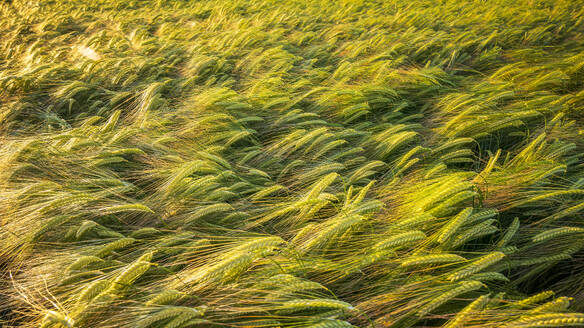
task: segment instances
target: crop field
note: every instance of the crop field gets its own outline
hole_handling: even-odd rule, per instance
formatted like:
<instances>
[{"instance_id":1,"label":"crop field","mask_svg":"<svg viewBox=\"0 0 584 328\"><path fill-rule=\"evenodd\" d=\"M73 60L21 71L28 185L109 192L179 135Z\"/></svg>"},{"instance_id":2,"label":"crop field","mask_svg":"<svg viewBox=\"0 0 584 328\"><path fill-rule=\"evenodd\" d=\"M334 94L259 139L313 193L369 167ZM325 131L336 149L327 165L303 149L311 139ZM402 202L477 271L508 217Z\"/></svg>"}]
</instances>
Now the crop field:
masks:
<instances>
[{"instance_id":1,"label":"crop field","mask_svg":"<svg viewBox=\"0 0 584 328\"><path fill-rule=\"evenodd\" d=\"M299 328L392 327L495 328L584 327L584 0L176 0L1 0L0 5L0 328L89 328L292 327Z\"/></svg>"}]
</instances>

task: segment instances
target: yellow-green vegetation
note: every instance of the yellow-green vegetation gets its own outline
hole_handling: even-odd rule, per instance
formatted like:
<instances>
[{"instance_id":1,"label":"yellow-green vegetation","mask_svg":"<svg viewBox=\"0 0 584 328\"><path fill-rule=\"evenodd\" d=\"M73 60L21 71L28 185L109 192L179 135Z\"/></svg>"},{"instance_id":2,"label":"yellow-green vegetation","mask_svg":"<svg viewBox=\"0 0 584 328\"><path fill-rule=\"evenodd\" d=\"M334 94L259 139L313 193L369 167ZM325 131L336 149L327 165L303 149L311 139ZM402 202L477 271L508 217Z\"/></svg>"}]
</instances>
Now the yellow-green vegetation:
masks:
<instances>
[{"instance_id":1,"label":"yellow-green vegetation","mask_svg":"<svg viewBox=\"0 0 584 328\"><path fill-rule=\"evenodd\" d=\"M584 2L580 0L286 0L210 0L206 1L136 0L15 0L0 3L0 327L135 328L240 327L491 327L584 327Z\"/></svg>"}]
</instances>

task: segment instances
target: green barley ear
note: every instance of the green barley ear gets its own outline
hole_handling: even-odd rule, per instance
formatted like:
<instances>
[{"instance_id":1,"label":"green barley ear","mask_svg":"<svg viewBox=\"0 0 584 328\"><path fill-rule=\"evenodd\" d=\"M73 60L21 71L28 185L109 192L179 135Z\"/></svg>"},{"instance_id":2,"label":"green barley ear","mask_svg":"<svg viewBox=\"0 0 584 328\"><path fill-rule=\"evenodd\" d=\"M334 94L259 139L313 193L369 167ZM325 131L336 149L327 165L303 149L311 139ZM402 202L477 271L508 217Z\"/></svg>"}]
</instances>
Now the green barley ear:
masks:
<instances>
[{"instance_id":1,"label":"green barley ear","mask_svg":"<svg viewBox=\"0 0 584 328\"><path fill-rule=\"evenodd\" d=\"M299 230L291 240L290 243L294 245L298 245L299 244L310 237L307 237L314 233L315 227L318 225L315 223L309 223L303 228Z\"/></svg>"},{"instance_id":2,"label":"green barley ear","mask_svg":"<svg viewBox=\"0 0 584 328\"><path fill-rule=\"evenodd\" d=\"M396 223L396 227L402 229L410 229L417 228L436 219L437 218L428 213L424 213L422 214L413 216L409 218L400 221Z\"/></svg>"},{"instance_id":3,"label":"green barley ear","mask_svg":"<svg viewBox=\"0 0 584 328\"><path fill-rule=\"evenodd\" d=\"M470 216L472 212L472 208L466 208L454 217L448 221L448 222L443 228L438 236L437 240L439 243L443 243L447 241L450 237L456 233L457 229L464 225L466 221Z\"/></svg>"},{"instance_id":4,"label":"green barley ear","mask_svg":"<svg viewBox=\"0 0 584 328\"><path fill-rule=\"evenodd\" d=\"M442 202L447 201L449 197L462 192L467 192L472 186L467 183L455 183L453 178L449 178L451 179L446 180L438 185L438 190L430 196L426 202L424 202L422 209L426 211L431 210Z\"/></svg>"},{"instance_id":5,"label":"green barley ear","mask_svg":"<svg viewBox=\"0 0 584 328\"><path fill-rule=\"evenodd\" d=\"M269 299L280 299L293 296L291 295L301 295L310 291L315 291L329 290L321 284L316 282L301 278L288 274L278 274L256 284L259 288L271 290Z\"/></svg>"},{"instance_id":6,"label":"green barley ear","mask_svg":"<svg viewBox=\"0 0 584 328\"><path fill-rule=\"evenodd\" d=\"M484 272L482 273L477 273L470 276L469 279L480 281L499 281L508 283L508 282L512 281L504 275L498 272Z\"/></svg>"},{"instance_id":7,"label":"green barley ear","mask_svg":"<svg viewBox=\"0 0 584 328\"><path fill-rule=\"evenodd\" d=\"M145 328L157 326L155 324L160 322L164 320L180 318L181 324L182 324L193 318L200 317L204 315L206 307L200 307L196 308L177 306L165 306L160 310L152 314L147 316L143 319L137 322L136 327L139 328Z\"/></svg>"},{"instance_id":8,"label":"green barley ear","mask_svg":"<svg viewBox=\"0 0 584 328\"><path fill-rule=\"evenodd\" d=\"M538 294L534 295L530 297L514 303L513 306L521 308L525 307L538 303L547 299L554 296L556 294L552 291L545 291Z\"/></svg>"},{"instance_id":9,"label":"green barley ear","mask_svg":"<svg viewBox=\"0 0 584 328\"><path fill-rule=\"evenodd\" d=\"M440 146L433 149L432 150L432 154L436 154L441 152L447 149L454 148L465 145L475 142L475 140L471 138L456 138L441 144Z\"/></svg>"},{"instance_id":10,"label":"green barley ear","mask_svg":"<svg viewBox=\"0 0 584 328\"><path fill-rule=\"evenodd\" d=\"M498 149L494 156L490 157L488 162L484 169L473 179L473 182L481 183L482 182L487 178L494 168L496 163L499 158L501 154L501 149Z\"/></svg>"},{"instance_id":11,"label":"green barley ear","mask_svg":"<svg viewBox=\"0 0 584 328\"><path fill-rule=\"evenodd\" d=\"M204 286L209 285L214 286L212 285L227 283L238 277L242 273L249 268L253 261L252 256L242 252L233 252L215 264L208 267L203 267L192 272L187 272L186 277L179 282L176 283L177 286L190 285L200 285Z\"/></svg>"},{"instance_id":12,"label":"green barley ear","mask_svg":"<svg viewBox=\"0 0 584 328\"><path fill-rule=\"evenodd\" d=\"M548 256L544 256L536 258L521 260L518 263L519 265L524 266L529 266L548 262L554 263L552 262L557 262L565 260L572 259L572 255L569 253L559 253L557 254Z\"/></svg>"},{"instance_id":13,"label":"green barley ear","mask_svg":"<svg viewBox=\"0 0 584 328\"><path fill-rule=\"evenodd\" d=\"M91 283L86 286L79 292L78 299L78 303L89 303L96 297L100 294L105 291L111 286L111 282L107 280L98 280Z\"/></svg>"},{"instance_id":14,"label":"green barley ear","mask_svg":"<svg viewBox=\"0 0 584 328\"><path fill-rule=\"evenodd\" d=\"M196 317L200 316L199 314L192 312L194 313L188 313L182 314L178 316L171 320L162 327L165 328L175 328L186 327L196 325L207 324L211 323L207 320L203 319L196 319Z\"/></svg>"},{"instance_id":15,"label":"green barley ear","mask_svg":"<svg viewBox=\"0 0 584 328\"><path fill-rule=\"evenodd\" d=\"M489 297L486 295L481 295L456 314L456 316L447 323L443 328L460 328L464 327L465 322L469 317L473 317L487 305L489 301Z\"/></svg>"},{"instance_id":16,"label":"green barley ear","mask_svg":"<svg viewBox=\"0 0 584 328\"><path fill-rule=\"evenodd\" d=\"M252 200L259 200L277 192L283 189L287 189L284 186L276 184L276 185L271 186L263 189L253 194L251 197Z\"/></svg>"},{"instance_id":17,"label":"green barley ear","mask_svg":"<svg viewBox=\"0 0 584 328\"><path fill-rule=\"evenodd\" d=\"M494 218L483 222L474 226L468 224L465 226L471 226L471 227L462 231L455 237L451 239L451 243L447 244L449 249L458 247L465 244L470 241L484 236L492 234L498 231L496 227L491 225L495 222Z\"/></svg>"},{"instance_id":18,"label":"green barley ear","mask_svg":"<svg viewBox=\"0 0 584 328\"><path fill-rule=\"evenodd\" d=\"M562 227L553 229L544 231L534 236L532 239L533 242L541 242L561 236L569 234L580 234L584 233L584 228L574 227Z\"/></svg>"},{"instance_id":19,"label":"green barley ear","mask_svg":"<svg viewBox=\"0 0 584 328\"><path fill-rule=\"evenodd\" d=\"M121 111L120 110L116 110L110 117L106 123L102 126L101 131L105 133L111 131L116 125L120 117L121 113Z\"/></svg>"},{"instance_id":20,"label":"green barley ear","mask_svg":"<svg viewBox=\"0 0 584 328\"><path fill-rule=\"evenodd\" d=\"M527 311L524 317L528 317L530 315L539 313L558 312L562 312L567 310L570 306L570 304L573 299L569 297L560 297L556 299L551 301L550 301L535 308Z\"/></svg>"},{"instance_id":21,"label":"green barley ear","mask_svg":"<svg viewBox=\"0 0 584 328\"><path fill-rule=\"evenodd\" d=\"M313 185L311 189L305 197L305 199L313 199L317 197L319 195L331 184L338 178L339 174L335 173L330 173L321 179L316 183Z\"/></svg>"},{"instance_id":22,"label":"green barley ear","mask_svg":"<svg viewBox=\"0 0 584 328\"><path fill-rule=\"evenodd\" d=\"M226 203L216 203L218 204L213 204L201 207L197 210L191 214L187 220L185 220L185 225L191 225L195 223L203 218L212 214L222 213L227 212L233 210L233 208L230 204Z\"/></svg>"},{"instance_id":23,"label":"green barley ear","mask_svg":"<svg viewBox=\"0 0 584 328\"><path fill-rule=\"evenodd\" d=\"M519 229L520 224L520 220L516 217L508 228L504 235L501 238L497 243L497 247L500 248L505 247L513 238Z\"/></svg>"},{"instance_id":24,"label":"green barley ear","mask_svg":"<svg viewBox=\"0 0 584 328\"><path fill-rule=\"evenodd\" d=\"M489 219L499 214L499 211L496 209L484 209L472 214L468 219L466 223L466 224L470 225L474 224L478 222L479 223L482 221Z\"/></svg>"},{"instance_id":25,"label":"green barley ear","mask_svg":"<svg viewBox=\"0 0 584 328\"><path fill-rule=\"evenodd\" d=\"M486 286L482 283L477 281L463 281L450 290L435 298L431 300L426 304L417 310L418 317L424 317L433 310L442 305L448 302L453 298L459 295L474 291Z\"/></svg>"},{"instance_id":26,"label":"green barley ear","mask_svg":"<svg viewBox=\"0 0 584 328\"><path fill-rule=\"evenodd\" d=\"M458 255L454 254L449 254L443 253L445 254L439 254L423 255L413 256L409 257L404 260L402 260L400 266L402 267L421 266L441 264L445 264L466 261L466 259Z\"/></svg>"},{"instance_id":27,"label":"green barley ear","mask_svg":"<svg viewBox=\"0 0 584 328\"><path fill-rule=\"evenodd\" d=\"M502 327L509 328L525 328L548 327L563 327L580 326L584 325L584 314L576 313L560 313L556 314L547 314L535 315L509 323Z\"/></svg>"},{"instance_id":28,"label":"green barley ear","mask_svg":"<svg viewBox=\"0 0 584 328\"><path fill-rule=\"evenodd\" d=\"M433 216L441 217L450 215L458 209L461 203L467 203L471 200L475 199L479 195L475 192L470 190L465 190L454 195L450 197L429 211Z\"/></svg>"},{"instance_id":29,"label":"green barley ear","mask_svg":"<svg viewBox=\"0 0 584 328\"><path fill-rule=\"evenodd\" d=\"M498 262L504 258L505 254L498 252L492 252L474 261L469 265L458 270L448 276L448 280L452 281L456 281L465 278L486 268Z\"/></svg>"},{"instance_id":30,"label":"green barley ear","mask_svg":"<svg viewBox=\"0 0 584 328\"><path fill-rule=\"evenodd\" d=\"M153 252L147 252L139 258L130 264L123 268L123 270L112 280L110 290L113 292L124 289L128 288L150 268L152 264L150 261L153 255Z\"/></svg>"},{"instance_id":31,"label":"green barley ear","mask_svg":"<svg viewBox=\"0 0 584 328\"><path fill-rule=\"evenodd\" d=\"M93 256L83 256L78 259L67 268L68 271L74 271L81 270L92 264L97 263L104 263L105 261L99 257Z\"/></svg>"},{"instance_id":32,"label":"green barley ear","mask_svg":"<svg viewBox=\"0 0 584 328\"><path fill-rule=\"evenodd\" d=\"M391 248L395 248L412 243L420 241L426 238L426 235L421 231L411 231L409 232L401 233L385 239L375 244L373 248L377 250L382 250Z\"/></svg>"},{"instance_id":33,"label":"green barley ear","mask_svg":"<svg viewBox=\"0 0 584 328\"><path fill-rule=\"evenodd\" d=\"M337 242L342 235L350 230L355 228L365 221L365 218L359 215L350 215L343 218L333 218L316 227L317 232L302 244L300 248L305 252L315 249L323 248L326 245Z\"/></svg>"},{"instance_id":34,"label":"green barley ear","mask_svg":"<svg viewBox=\"0 0 584 328\"><path fill-rule=\"evenodd\" d=\"M375 174L377 172L376 169L378 168L386 165L384 162L380 161L373 161L366 164L354 171L352 175L348 178L348 183L351 184L355 183L370 176Z\"/></svg>"},{"instance_id":35,"label":"green barley ear","mask_svg":"<svg viewBox=\"0 0 584 328\"><path fill-rule=\"evenodd\" d=\"M438 163L428 170L424 176L425 179L429 179L434 178L442 171L443 171L447 168L446 164L442 163Z\"/></svg>"},{"instance_id":36,"label":"green barley ear","mask_svg":"<svg viewBox=\"0 0 584 328\"><path fill-rule=\"evenodd\" d=\"M132 204L126 204L116 205L110 206L104 209L104 213L109 214L111 214L123 212L138 212L155 213L150 208L145 205L139 203L136 203Z\"/></svg>"},{"instance_id":37,"label":"green barley ear","mask_svg":"<svg viewBox=\"0 0 584 328\"><path fill-rule=\"evenodd\" d=\"M97 257L101 258L105 257L109 255L113 252L117 250L125 248L133 244L136 240L133 238L122 238L115 241L109 243L103 246L97 250L94 254Z\"/></svg>"},{"instance_id":38,"label":"green barley ear","mask_svg":"<svg viewBox=\"0 0 584 328\"><path fill-rule=\"evenodd\" d=\"M279 313L283 314L296 312L301 311L321 309L337 309L350 311L355 308L349 303L332 299L299 299L288 301L283 303L277 307Z\"/></svg>"},{"instance_id":39,"label":"green barley ear","mask_svg":"<svg viewBox=\"0 0 584 328\"><path fill-rule=\"evenodd\" d=\"M363 187L355 197L351 199L351 207L358 205L361 203L367 194L374 185L376 182L375 180L371 180L365 187ZM348 205L348 202L347 204L344 205Z\"/></svg>"}]
</instances>

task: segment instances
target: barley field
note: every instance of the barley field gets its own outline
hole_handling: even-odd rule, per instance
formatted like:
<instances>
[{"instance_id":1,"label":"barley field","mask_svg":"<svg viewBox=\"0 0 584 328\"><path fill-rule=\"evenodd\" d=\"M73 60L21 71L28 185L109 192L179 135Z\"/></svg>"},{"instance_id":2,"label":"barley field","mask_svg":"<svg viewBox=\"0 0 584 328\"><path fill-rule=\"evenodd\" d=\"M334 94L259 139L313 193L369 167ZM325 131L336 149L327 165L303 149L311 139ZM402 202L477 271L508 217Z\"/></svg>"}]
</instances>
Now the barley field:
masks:
<instances>
[{"instance_id":1,"label":"barley field","mask_svg":"<svg viewBox=\"0 0 584 328\"><path fill-rule=\"evenodd\" d=\"M391 327L495 328L584 327L584 0L175 0L2 0L0 8L0 327L86 328L291 327L300 328Z\"/></svg>"}]
</instances>

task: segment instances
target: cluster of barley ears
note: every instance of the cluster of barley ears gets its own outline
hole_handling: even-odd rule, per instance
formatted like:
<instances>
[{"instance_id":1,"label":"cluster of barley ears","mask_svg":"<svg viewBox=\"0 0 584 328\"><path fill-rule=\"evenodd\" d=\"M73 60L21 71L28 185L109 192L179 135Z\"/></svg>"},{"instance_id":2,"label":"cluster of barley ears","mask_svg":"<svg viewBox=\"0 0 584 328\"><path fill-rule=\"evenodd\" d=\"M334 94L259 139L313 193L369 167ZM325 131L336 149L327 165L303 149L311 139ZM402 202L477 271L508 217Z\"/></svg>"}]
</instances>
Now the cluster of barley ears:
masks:
<instances>
[{"instance_id":1,"label":"cluster of barley ears","mask_svg":"<svg viewBox=\"0 0 584 328\"><path fill-rule=\"evenodd\" d=\"M390 0L291 1L245 0L210 1L131 0L15 0L0 6L0 327L90 328L285 327L466 327L584 327L584 2L579 0L409 1Z\"/></svg>"}]
</instances>

